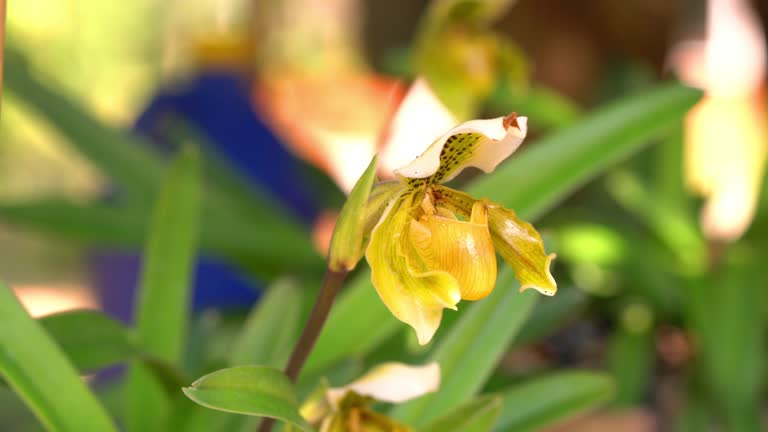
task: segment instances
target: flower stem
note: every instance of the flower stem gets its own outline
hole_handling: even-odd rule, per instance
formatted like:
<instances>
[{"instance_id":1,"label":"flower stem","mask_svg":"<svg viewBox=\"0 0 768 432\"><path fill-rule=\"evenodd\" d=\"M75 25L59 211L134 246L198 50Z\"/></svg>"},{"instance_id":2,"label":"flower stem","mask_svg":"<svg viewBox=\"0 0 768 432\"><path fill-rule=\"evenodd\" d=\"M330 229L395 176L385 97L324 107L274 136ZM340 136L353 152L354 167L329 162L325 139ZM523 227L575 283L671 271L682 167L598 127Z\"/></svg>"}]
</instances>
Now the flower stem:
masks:
<instances>
[{"instance_id":1,"label":"flower stem","mask_svg":"<svg viewBox=\"0 0 768 432\"><path fill-rule=\"evenodd\" d=\"M301 370L316 342L326 320L330 310L341 286L348 273L346 270L338 271L327 269L323 279L319 293L310 315L299 340L294 348L284 372L294 384L296 382ZM258 432L269 432L275 420L270 419L264 419L261 424Z\"/></svg>"},{"instance_id":2,"label":"flower stem","mask_svg":"<svg viewBox=\"0 0 768 432\"><path fill-rule=\"evenodd\" d=\"M339 290L347 274L347 271L336 271L327 269L316 301L300 338L291 355L284 372L295 383L305 362L316 342Z\"/></svg>"}]
</instances>

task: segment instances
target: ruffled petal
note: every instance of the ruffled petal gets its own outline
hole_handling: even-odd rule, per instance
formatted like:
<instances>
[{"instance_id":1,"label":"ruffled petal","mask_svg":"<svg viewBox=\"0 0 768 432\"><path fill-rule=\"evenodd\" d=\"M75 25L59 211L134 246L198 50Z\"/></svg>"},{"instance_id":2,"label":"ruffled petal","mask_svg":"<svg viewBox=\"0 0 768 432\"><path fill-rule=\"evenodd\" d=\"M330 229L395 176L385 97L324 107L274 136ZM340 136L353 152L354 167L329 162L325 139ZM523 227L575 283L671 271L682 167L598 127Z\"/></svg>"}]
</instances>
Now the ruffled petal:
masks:
<instances>
[{"instance_id":1,"label":"ruffled petal","mask_svg":"<svg viewBox=\"0 0 768 432\"><path fill-rule=\"evenodd\" d=\"M531 224L519 219L515 212L495 203L488 203L489 226L494 244L498 252L513 269L516 277L521 284L520 292L532 287L543 294L553 296L557 289L557 284L550 272L551 261L557 256L553 253L547 255L540 235Z\"/></svg>"},{"instance_id":2,"label":"ruffled petal","mask_svg":"<svg viewBox=\"0 0 768 432\"><path fill-rule=\"evenodd\" d=\"M470 221L459 221L449 212L438 211L438 215L426 215L418 221L412 220L409 232L410 240L420 257L428 268L445 271L453 275L459 283L462 300L478 300L487 296L494 288L497 272L496 255L489 231L487 209L480 201L472 208Z\"/></svg>"},{"instance_id":3,"label":"ruffled petal","mask_svg":"<svg viewBox=\"0 0 768 432\"><path fill-rule=\"evenodd\" d=\"M514 113L509 116L486 120L474 120L466 122L450 130L439 138L411 163L394 172L401 177L412 179L427 179L426 183L439 184L451 180L465 168L471 166L476 167L487 173L493 171L498 164L514 152L521 144L527 133L527 117L518 117Z\"/></svg>"},{"instance_id":4,"label":"ruffled petal","mask_svg":"<svg viewBox=\"0 0 768 432\"><path fill-rule=\"evenodd\" d=\"M382 301L398 319L410 325L415 329L419 343L423 345L429 342L439 326L444 308L456 309L456 304L462 299L458 281L448 272L423 268L417 263L408 263L417 255L408 239L408 231L414 209L415 191L410 190L391 203L385 211L380 221L373 230L366 254L372 273L372 281Z\"/></svg>"}]
</instances>

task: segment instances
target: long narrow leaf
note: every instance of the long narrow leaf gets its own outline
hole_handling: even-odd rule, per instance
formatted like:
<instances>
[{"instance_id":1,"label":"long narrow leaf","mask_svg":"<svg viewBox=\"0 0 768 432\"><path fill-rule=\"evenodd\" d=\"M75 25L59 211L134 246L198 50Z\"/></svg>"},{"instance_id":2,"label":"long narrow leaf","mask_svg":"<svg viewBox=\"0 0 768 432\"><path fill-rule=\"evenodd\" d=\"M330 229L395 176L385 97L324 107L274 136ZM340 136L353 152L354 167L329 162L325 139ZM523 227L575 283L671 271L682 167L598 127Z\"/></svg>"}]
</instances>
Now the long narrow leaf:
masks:
<instances>
[{"instance_id":1,"label":"long narrow leaf","mask_svg":"<svg viewBox=\"0 0 768 432\"><path fill-rule=\"evenodd\" d=\"M442 415L438 418L426 425L418 429L418 432L487 432L491 430L500 412L502 400L498 395L487 395L473 400L454 409Z\"/></svg>"},{"instance_id":2,"label":"long narrow leaf","mask_svg":"<svg viewBox=\"0 0 768 432\"><path fill-rule=\"evenodd\" d=\"M307 244L306 235L290 226L286 226L259 219L249 221L235 220L225 212L219 212L206 218L207 222L202 228L201 247L207 251L227 258L254 274L269 277L288 271L307 270L305 271L322 270L322 262L317 254ZM45 200L14 204L0 204L0 219L6 222L40 231L91 246L124 247L138 247L142 243L147 225L146 216L132 208L99 204L85 205L59 200Z\"/></svg>"},{"instance_id":3,"label":"long narrow leaf","mask_svg":"<svg viewBox=\"0 0 768 432\"><path fill-rule=\"evenodd\" d=\"M684 114L697 102L701 95L700 91L675 84L666 84L611 104L587 116L572 126L558 131L535 143L500 167L492 175L482 176L470 186L469 192L478 196L487 196L517 211L523 218L536 218L555 205L566 195L608 167L640 149L681 121Z\"/></svg>"},{"instance_id":4,"label":"long narrow leaf","mask_svg":"<svg viewBox=\"0 0 768 432\"><path fill-rule=\"evenodd\" d=\"M177 364L182 356L187 328L192 269L195 261L201 204L200 165L199 154L193 148L186 148L171 167L155 208L146 249L137 302L136 321L138 336L143 347L152 355L171 364ZM150 431L163 430L166 413L170 406L161 385L144 365L135 362L128 375L127 392L128 415L127 426L130 431Z\"/></svg>"},{"instance_id":5,"label":"long narrow leaf","mask_svg":"<svg viewBox=\"0 0 768 432\"><path fill-rule=\"evenodd\" d=\"M81 380L76 370L38 322L34 320L28 315L9 288L0 283L0 374L23 399L48 430L65 432L94 431L116 431L115 426L95 397Z\"/></svg>"},{"instance_id":6,"label":"long narrow leaf","mask_svg":"<svg viewBox=\"0 0 768 432\"><path fill-rule=\"evenodd\" d=\"M182 353L187 325L192 271L196 255L201 205L200 170L200 160L196 150L189 148L184 150L171 168L155 209L145 252L138 296L136 326L142 345L152 354L172 363L179 361Z\"/></svg>"},{"instance_id":7,"label":"long narrow leaf","mask_svg":"<svg viewBox=\"0 0 768 432\"><path fill-rule=\"evenodd\" d=\"M289 356L292 348L298 338L300 326L302 303L302 291L293 280L284 280L275 283L251 313L236 340L228 363L232 365L257 364L276 367L283 367Z\"/></svg>"},{"instance_id":8,"label":"long narrow leaf","mask_svg":"<svg viewBox=\"0 0 768 432\"><path fill-rule=\"evenodd\" d=\"M645 398L652 383L653 369L655 359L654 348L653 329L650 323L638 325L636 329L623 324L614 334L610 342L606 356L608 369L616 379L617 383L615 397L612 405L616 407L630 407L640 405Z\"/></svg>"},{"instance_id":9,"label":"long narrow leaf","mask_svg":"<svg viewBox=\"0 0 768 432\"><path fill-rule=\"evenodd\" d=\"M135 212L120 208L106 205L82 205L58 199L46 199L42 200L14 204L0 203L0 217L4 222L43 232L87 245L104 246L136 246L140 245L146 229L145 217Z\"/></svg>"},{"instance_id":10,"label":"long narrow leaf","mask_svg":"<svg viewBox=\"0 0 768 432\"><path fill-rule=\"evenodd\" d=\"M614 381L610 376L596 372L580 371L558 372L549 376L535 379L507 390L503 395L504 400L501 415L494 430L500 432L512 431L521 432L539 430L543 427L563 420L592 408L596 407L610 399L614 392Z\"/></svg>"},{"instance_id":11,"label":"long narrow leaf","mask_svg":"<svg viewBox=\"0 0 768 432\"><path fill-rule=\"evenodd\" d=\"M756 431L761 429L759 423L759 407L764 397L764 378L766 374L766 326L765 305L768 298L764 288L768 283L768 278L764 270L765 254L756 254L756 250L733 247L723 258L722 269L719 273L690 280L686 298L690 325L697 342L701 379L709 395L714 399L718 414L724 416L724 430L745 431Z\"/></svg>"},{"instance_id":12,"label":"long narrow leaf","mask_svg":"<svg viewBox=\"0 0 768 432\"><path fill-rule=\"evenodd\" d=\"M392 414L409 424L423 424L442 412L454 408L467 400L481 389L512 341L540 296L532 292L518 293L519 284L513 280L512 271L506 268L500 275L495 289L491 296L460 311L461 316L454 326L449 332L440 336L438 345L429 360L440 363L442 377L439 391L404 405L400 405Z\"/></svg>"},{"instance_id":13,"label":"long narrow leaf","mask_svg":"<svg viewBox=\"0 0 768 432\"><path fill-rule=\"evenodd\" d=\"M76 368L82 371L95 370L114 364L126 361L138 353L135 342L123 325L117 321L97 311L91 310L73 310L43 317L38 321L49 333Z\"/></svg>"},{"instance_id":14,"label":"long narrow leaf","mask_svg":"<svg viewBox=\"0 0 768 432\"><path fill-rule=\"evenodd\" d=\"M537 303L529 318L522 327L518 335L514 340L513 345L518 347L535 342L552 333L566 321L575 317L584 307L587 302L587 296L579 289L573 286L560 287L558 294L554 298L543 300Z\"/></svg>"}]
</instances>

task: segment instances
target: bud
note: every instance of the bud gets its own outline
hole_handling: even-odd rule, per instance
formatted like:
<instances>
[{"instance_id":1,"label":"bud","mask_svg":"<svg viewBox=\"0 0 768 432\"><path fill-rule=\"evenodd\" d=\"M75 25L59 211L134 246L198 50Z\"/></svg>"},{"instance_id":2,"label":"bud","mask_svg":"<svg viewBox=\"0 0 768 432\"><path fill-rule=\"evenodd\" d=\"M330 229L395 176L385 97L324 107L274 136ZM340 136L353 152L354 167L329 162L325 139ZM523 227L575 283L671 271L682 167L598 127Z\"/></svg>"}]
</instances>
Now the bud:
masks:
<instances>
[{"instance_id":1,"label":"bud","mask_svg":"<svg viewBox=\"0 0 768 432\"><path fill-rule=\"evenodd\" d=\"M346 272L352 270L363 256L368 236L395 192L401 189L400 185L394 182L380 183L375 186L376 176L377 158L375 155L368 167L354 186L341 211L332 236L328 258L328 265L331 270L338 272Z\"/></svg>"}]
</instances>

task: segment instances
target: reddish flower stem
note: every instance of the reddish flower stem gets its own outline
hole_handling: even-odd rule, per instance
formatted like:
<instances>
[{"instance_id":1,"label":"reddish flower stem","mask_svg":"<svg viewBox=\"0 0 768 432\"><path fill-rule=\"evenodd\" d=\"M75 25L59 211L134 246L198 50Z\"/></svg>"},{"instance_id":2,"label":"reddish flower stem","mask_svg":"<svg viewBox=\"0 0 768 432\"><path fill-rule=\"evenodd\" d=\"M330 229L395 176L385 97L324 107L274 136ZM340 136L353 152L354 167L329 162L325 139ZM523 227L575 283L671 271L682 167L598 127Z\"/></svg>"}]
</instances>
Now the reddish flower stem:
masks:
<instances>
[{"instance_id":1,"label":"reddish flower stem","mask_svg":"<svg viewBox=\"0 0 768 432\"><path fill-rule=\"evenodd\" d=\"M296 383L302 368L313 348L322 329L341 286L347 275L348 271L335 271L327 268L317 299L299 340L294 348L284 372L290 378L292 382ZM258 432L269 432L274 424L274 419L264 419L259 427Z\"/></svg>"}]
</instances>

